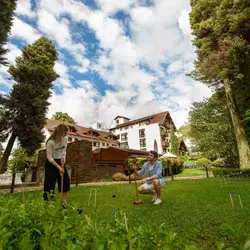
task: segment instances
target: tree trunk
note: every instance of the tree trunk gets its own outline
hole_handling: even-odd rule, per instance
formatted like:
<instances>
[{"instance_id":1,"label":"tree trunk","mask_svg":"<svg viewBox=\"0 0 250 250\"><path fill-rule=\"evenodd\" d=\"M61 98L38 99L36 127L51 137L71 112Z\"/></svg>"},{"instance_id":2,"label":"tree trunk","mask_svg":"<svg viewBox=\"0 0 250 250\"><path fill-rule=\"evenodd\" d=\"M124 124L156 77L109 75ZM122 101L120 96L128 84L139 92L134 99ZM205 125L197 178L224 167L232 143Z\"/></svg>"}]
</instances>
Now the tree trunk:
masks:
<instances>
[{"instance_id":1,"label":"tree trunk","mask_svg":"<svg viewBox=\"0 0 250 250\"><path fill-rule=\"evenodd\" d=\"M15 180L16 176L16 172L14 172L16 171L12 172L12 179L10 193L13 193L14 192Z\"/></svg>"},{"instance_id":2,"label":"tree trunk","mask_svg":"<svg viewBox=\"0 0 250 250\"><path fill-rule=\"evenodd\" d=\"M0 164L0 173L4 173L7 169L7 163L12 149L16 138L16 134L14 133L13 132L9 140L6 148L1 159Z\"/></svg>"},{"instance_id":3,"label":"tree trunk","mask_svg":"<svg viewBox=\"0 0 250 250\"><path fill-rule=\"evenodd\" d=\"M227 80L224 80L224 86L226 95L227 105L229 110L233 125L239 153L240 168L250 168L250 151L248 142L247 137L240 118L233 95L232 90L231 83L229 79L225 79Z\"/></svg>"}]
</instances>

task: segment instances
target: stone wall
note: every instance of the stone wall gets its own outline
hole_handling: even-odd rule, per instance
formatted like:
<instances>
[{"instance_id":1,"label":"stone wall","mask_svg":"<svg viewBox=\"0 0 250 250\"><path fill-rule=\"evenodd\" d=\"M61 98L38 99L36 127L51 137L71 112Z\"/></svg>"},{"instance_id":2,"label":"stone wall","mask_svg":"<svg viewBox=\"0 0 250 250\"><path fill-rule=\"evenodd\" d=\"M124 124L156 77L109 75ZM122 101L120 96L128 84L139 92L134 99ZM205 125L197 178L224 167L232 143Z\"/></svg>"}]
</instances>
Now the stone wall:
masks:
<instances>
[{"instance_id":1,"label":"stone wall","mask_svg":"<svg viewBox=\"0 0 250 250\"><path fill-rule=\"evenodd\" d=\"M90 182L96 179L97 177L96 164L92 164L92 143L88 141L82 140L78 140L80 141L75 141L67 144L67 150L66 165L70 165L72 170L71 171L71 184L78 183ZM37 183L42 184L44 180L44 167L46 160L46 153L45 149L39 152L38 160L37 165Z\"/></svg>"}]
</instances>

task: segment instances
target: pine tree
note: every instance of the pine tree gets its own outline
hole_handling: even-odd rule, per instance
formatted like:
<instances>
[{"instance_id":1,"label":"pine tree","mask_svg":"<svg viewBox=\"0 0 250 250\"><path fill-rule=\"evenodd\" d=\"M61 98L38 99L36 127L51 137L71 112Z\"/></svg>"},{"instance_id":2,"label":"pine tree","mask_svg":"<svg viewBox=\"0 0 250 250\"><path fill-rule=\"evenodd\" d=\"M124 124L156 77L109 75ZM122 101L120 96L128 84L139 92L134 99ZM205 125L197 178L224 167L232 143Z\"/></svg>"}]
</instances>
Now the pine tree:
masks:
<instances>
[{"instance_id":1,"label":"pine tree","mask_svg":"<svg viewBox=\"0 0 250 250\"><path fill-rule=\"evenodd\" d=\"M13 20L13 13L16 7L16 0L1 0L0 3L0 65L7 65L7 61L5 57L5 56L9 50L3 47L7 44L7 37L11 29L11 27Z\"/></svg>"},{"instance_id":2,"label":"pine tree","mask_svg":"<svg viewBox=\"0 0 250 250\"><path fill-rule=\"evenodd\" d=\"M0 139L5 139L7 134L11 133L11 135L0 163L0 168L1 172L5 172L8 159L12 149L15 140L17 137L21 145L29 155L32 155L36 149L40 147L45 138L43 132L42 133L45 124L46 114L49 104L48 100L51 95L51 91L52 83L58 76L54 70L54 65L57 58L57 52L51 41L46 38L42 37L30 45L25 46L22 50L22 55L16 58L16 66L10 66L9 71L15 83L9 96L1 96L0 101L0 105L5 107L3 116L0 119Z\"/></svg>"}]
</instances>

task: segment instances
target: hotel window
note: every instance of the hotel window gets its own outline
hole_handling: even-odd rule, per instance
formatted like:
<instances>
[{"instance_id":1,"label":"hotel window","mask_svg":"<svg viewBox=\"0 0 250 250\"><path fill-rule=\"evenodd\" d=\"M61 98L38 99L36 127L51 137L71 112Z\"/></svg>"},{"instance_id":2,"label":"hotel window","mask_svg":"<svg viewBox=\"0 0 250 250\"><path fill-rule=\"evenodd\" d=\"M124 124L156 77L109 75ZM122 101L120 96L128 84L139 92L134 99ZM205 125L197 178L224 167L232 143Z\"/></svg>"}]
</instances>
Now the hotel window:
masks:
<instances>
[{"instance_id":1,"label":"hotel window","mask_svg":"<svg viewBox=\"0 0 250 250\"><path fill-rule=\"evenodd\" d=\"M76 138L75 137L75 141L78 141L80 139Z\"/></svg>"},{"instance_id":2,"label":"hotel window","mask_svg":"<svg viewBox=\"0 0 250 250\"><path fill-rule=\"evenodd\" d=\"M105 146L105 143L102 143L102 146Z\"/></svg>"},{"instance_id":3,"label":"hotel window","mask_svg":"<svg viewBox=\"0 0 250 250\"><path fill-rule=\"evenodd\" d=\"M120 145L121 148L128 148L128 142L122 142Z\"/></svg>"},{"instance_id":4,"label":"hotel window","mask_svg":"<svg viewBox=\"0 0 250 250\"><path fill-rule=\"evenodd\" d=\"M145 129L140 129L139 132L139 138L144 138L145 136Z\"/></svg>"},{"instance_id":5,"label":"hotel window","mask_svg":"<svg viewBox=\"0 0 250 250\"><path fill-rule=\"evenodd\" d=\"M120 138L120 134L117 135L117 140L121 139Z\"/></svg>"},{"instance_id":6,"label":"hotel window","mask_svg":"<svg viewBox=\"0 0 250 250\"><path fill-rule=\"evenodd\" d=\"M140 148L146 148L146 138L142 138L144 139L140 139Z\"/></svg>"},{"instance_id":7,"label":"hotel window","mask_svg":"<svg viewBox=\"0 0 250 250\"><path fill-rule=\"evenodd\" d=\"M107 143L107 148L109 145L109 143Z\"/></svg>"},{"instance_id":8,"label":"hotel window","mask_svg":"<svg viewBox=\"0 0 250 250\"><path fill-rule=\"evenodd\" d=\"M68 142L72 142L72 137L68 137Z\"/></svg>"},{"instance_id":9,"label":"hotel window","mask_svg":"<svg viewBox=\"0 0 250 250\"><path fill-rule=\"evenodd\" d=\"M99 147L99 142L93 142L93 146L95 147Z\"/></svg>"},{"instance_id":10,"label":"hotel window","mask_svg":"<svg viewBox=\"0 0 250 250\"><path fill-rule=\"evenodd\" d=\"M123 142L128 140L127 135L127 133L123 133L122 135L121 133L121 141Z\"/></svg>"}]
</instances>

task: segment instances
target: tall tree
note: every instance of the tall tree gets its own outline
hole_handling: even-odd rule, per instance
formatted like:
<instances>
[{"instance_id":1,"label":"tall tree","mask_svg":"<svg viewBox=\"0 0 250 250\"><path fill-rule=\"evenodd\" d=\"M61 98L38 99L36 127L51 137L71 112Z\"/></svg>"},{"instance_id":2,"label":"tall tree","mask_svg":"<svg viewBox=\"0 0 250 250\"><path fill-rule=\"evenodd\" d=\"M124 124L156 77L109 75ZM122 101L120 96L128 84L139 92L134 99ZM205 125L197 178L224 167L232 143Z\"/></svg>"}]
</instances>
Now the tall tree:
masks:
<instances>
[{"instance_id":1,"label":"tall tree","mask_svg":"<svg viewBox=\"0 0 250 250\"><path fill-rule=\"evenodd\" d=\"M68 115L67 113L61 112L56 112L52 117L52 119L61 121L66 122L73 123L71 124L76 124L76 123L73 118Z\"/></svg>"},{"instance_id":2,"label":"tall tree","mask_svg":"<svg viewBox=\"0 0 250 250\"><path fill-rule=\"evenodd\" d=\"M25 46L22 50L22 55L16 58L16 66L10 66L9 72L15 81L10 95L0 96L0 105L5 107L3 115L0 118L0 139L6 139L7 135L11 134L9 141L0 162L0 169L2 173L6 170L7 162L13 146L15 139L18 138L20 144L26 151L30 155L32 155L36 149L40 147L45 138L42 131L44 127L46 118L46 114L49 104L48 99L51 95L51 91L52 83L58 76L54 70L54 65L57 58L57 52L51 41L46 38L42 37L30 45Z\"/></svg>"},{"instance_id":3,"label":"tall tree","mask_svg":"<svg viewBox=\"0 0 250 250\"><path fill-rule=\"evenodd\" d=\"M235 136L232 126L229 113L227 108L224 94L220 92L216 92L208 99L198 102L193 103L191 109L189 113L188 122L185 126L180 128L178 132L182 134L184 138L189 138L192 146L192 151L196 152L200 152L203 156L214 160L219 157L225 158L225 162L228 167L239 167L239 160Z\"/></svg>"},{"instance_id":4,"label":"tall tree","mask_svg":"<svg viewBox=\"0 0 250 250\"><path fill-rule=\"evenodd\" d=\"M170 132L170 137L171 145L172 153L176 155L178 155L178 140L176 135L175 134L174 128L172 124L171 123Z\"/></svg>"},{"instance_id":5,"label":"tall tree","mask_svg":"<svg viewBox=\"0 0 250 250\"><path fill-rule=\"evenodd\" d=\"M243 0L212 0L208 1L200 0L190 0L192 9L190 14L191 22L191 27L195 36L193 43L197 48L198 59L195 63L196 69L192 75L195 79L200 80L207 84L216 88L224 86L227 104L233 124L237 143L241 168L250 168L250 151L247 138L233 93L233 85L240 84L245 81L249 71L250 51L250 2Z\"/></svg>"},{"instance_id":6,"label":"tall tree","mask_svg":"<svg viewBox=\"0 0 250 250\"><path fill-rule=\"evenodd\" d=\"M3 149L3 147L1 143L0 144L0 159L2 157Z\"/></svg>"},{"instance_id":7,"label":"tall tree","mask_svg":"<svg viewBox=\"0 0 250 250\"><path fill-rule=\"evenodd\" d=\"M5 57L6 54L9 50L3 47L7 44L7 37L11 29L11 27L13 19L13 13L16 7L16 0L1 0L0 3L0 65L7 65L7 61Z\"/></svg>"}]
</instances>

